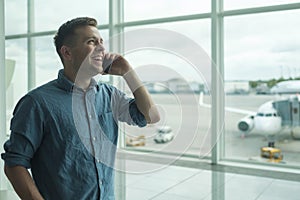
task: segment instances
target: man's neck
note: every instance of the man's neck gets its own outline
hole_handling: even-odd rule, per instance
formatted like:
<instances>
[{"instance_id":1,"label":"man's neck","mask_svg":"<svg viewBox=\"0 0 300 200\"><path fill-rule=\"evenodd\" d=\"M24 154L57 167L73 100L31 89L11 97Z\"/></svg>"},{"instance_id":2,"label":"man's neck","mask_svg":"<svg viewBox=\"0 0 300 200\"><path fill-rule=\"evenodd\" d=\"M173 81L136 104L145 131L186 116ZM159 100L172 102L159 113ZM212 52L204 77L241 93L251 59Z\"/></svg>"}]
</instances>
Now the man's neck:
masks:
<instances>
[{"instance_id":1,"label":"man's neck","mask_svg":"<svg viewBox=\"0 0 300 200\"><path fill-rule=\"evenodd\" d=\"M67 78L72 82L78 87L84 90L85 92L89 86L91 82L91 77L88 77L82 74L79 74L75 72L72 72L64 70L64 74L66 77Z\"/></svg>"}]
</instances>

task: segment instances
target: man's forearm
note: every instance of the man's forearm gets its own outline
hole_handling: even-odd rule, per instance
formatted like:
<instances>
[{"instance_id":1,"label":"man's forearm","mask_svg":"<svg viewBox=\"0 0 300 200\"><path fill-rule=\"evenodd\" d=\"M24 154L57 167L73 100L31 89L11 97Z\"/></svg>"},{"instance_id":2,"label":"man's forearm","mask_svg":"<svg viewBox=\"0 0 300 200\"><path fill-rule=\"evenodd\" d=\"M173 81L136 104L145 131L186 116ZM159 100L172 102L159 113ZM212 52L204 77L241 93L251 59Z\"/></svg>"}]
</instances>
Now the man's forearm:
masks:
<instances>
[{"instance_id":1,"label":"man's forearm","mask_svg":"<svg viewBox=\"0 0 300 200\"><path fill-rule=\"evenodd\" d=\"M130 71L123 75L123 77L127 83L130 89L133 93L137 106L140 111L145 117L148 123L155 123L159 121L160 119L159 113L156 106L153 101L146 88L145 88L140 80L134 70L130 70Z\"/></svg>"},{"instance_id":2,"label":"man's forearm","mask_svg":"<svg viewBox=\"0 0 300 200\"><path fill-rule=\"evenodd\" d=\"M5 173L8 178L13 186L16 192L22 200L43 200L43 198L39 192L32 178L27 169L21 166L10 167L6 166L5 167Z\"/></svg>"}]
</instances>

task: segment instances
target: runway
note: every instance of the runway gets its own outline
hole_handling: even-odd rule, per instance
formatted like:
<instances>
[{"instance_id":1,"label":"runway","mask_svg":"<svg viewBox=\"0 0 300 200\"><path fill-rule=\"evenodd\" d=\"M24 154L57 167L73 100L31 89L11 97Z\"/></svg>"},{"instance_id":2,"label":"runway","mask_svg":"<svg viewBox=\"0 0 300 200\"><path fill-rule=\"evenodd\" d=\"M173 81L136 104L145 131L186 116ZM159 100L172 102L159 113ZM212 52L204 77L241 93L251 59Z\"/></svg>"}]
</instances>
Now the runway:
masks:
<instances>
[{"instance_id":1,"label":"runway","mask_svg":"<svg viewBox=\"0 0 300 200\"><path fill-rule=\"evenodd\" d=\"M132 148L148 150L151 152L168 152L180 155L185 154L192 154L201 157L210 156L211 150L216 141L211 141L211 112L210 108L206 108L199 106L199 95L189 94L152 94L153 99L158 106L161 114L161 121L155 125L150 125L144 128L126 126L122 129L125 133L127 137L142 135L146 136L146 142L145 146L137 147ZM225 142L224 147L226 158L243 160L252 160L260 156L260 148L267 145L267 140L265 136L260 133L250 133L243 138L237 127L238 120L246 116L243 114L225 112L224 129L223 133ZM278 100L278 97L273 95L229 95L225 97L225 106L253 111L257 111L258 107L265 102L271 100ZM275 146L281 149L284 157L284 163L294 165L300 165L300 160L299 154L300 152L300 140L296 140L292 139L289 130L285 129L277 136L277 140ZM171 142L163 144L156 144L153 139L156 133L156 127L164 125L171 126L175 134L175 138ZM204 103L211 103L211 96L204 95Z\"/></svg>"}]
</instances>

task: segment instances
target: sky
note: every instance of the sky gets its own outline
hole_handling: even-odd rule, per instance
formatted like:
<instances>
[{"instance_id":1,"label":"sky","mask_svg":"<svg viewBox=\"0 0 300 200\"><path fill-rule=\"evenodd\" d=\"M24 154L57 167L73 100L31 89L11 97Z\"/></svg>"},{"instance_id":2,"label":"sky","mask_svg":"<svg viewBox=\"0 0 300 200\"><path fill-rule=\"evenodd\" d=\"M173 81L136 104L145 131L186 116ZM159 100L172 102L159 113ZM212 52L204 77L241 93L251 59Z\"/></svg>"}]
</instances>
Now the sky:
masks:
<instances>
[{"instance_id":1,"label":"sky","mask_svg":"<svg viewBox=\"0 0 300 200\"><path fill-rule=\"evenodd\" d=\"M284 78L300 76L300 20L300 10L241 16L226 17L224 23L224 47L225 65L224 72L225 80L266 80L283 76ZM158 44L155 48L150 48L145 42L144 47L124 52L126 57L134 67L140 68L142 79L146 81L159 81L180 76L187 81L206 81L208 75L206 67L209 62L211 48L210 39L210 19L204 19L184 22L178 22L144 26L125 28L125 35L131 31L144 30L151 28L173 31L168 40L163 40L157 35ZM84 5L80 0L54 0L50 1L34 1L35 31L52 31L57 29L60 24L71 18L81 16L91 16L96 18L100 24L107 24L109 20L108 13L108 0L86 0ZM124 21L131 21L148 19L209 12L210 8L210 0L169 0L151 1L147 3L136 0L124 0ZM37 85L47 82L57 76L57 70L61 68L60 60L56 54L51 35L35 38L36 49ZM27 79L27 54L26 50L27 44L25 39L7 40L6 47L6 57L16 60L16 67L13 79L14 84L21 85L19 90L26 91ZM27 25L26 19L27 15L26 11L27 0L5 0L6 35L26 33ZM276 4L300 2L300 0L224 0L224 6L225 10ZM108 30L99 30L105 41L113 39L108 37ZM143 35L136 35L136 39L148 40ZM125 45L131 45L136 41L130 38ZM151 65L156 67L161 66L159 70L150 70ZM183 39L178 35L184 35ZM195 62L198 66L193 65Z\"/></svg>"}]
</instances>

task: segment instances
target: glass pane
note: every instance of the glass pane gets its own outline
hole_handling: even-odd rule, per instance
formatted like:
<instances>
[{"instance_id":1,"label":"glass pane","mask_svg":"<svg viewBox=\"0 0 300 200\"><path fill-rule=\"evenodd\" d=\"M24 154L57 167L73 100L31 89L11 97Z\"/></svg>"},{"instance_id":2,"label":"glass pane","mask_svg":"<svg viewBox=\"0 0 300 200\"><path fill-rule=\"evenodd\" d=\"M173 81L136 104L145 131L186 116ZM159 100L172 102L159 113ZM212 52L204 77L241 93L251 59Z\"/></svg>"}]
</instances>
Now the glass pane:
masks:
<instances>
[{"instance_id":1,"label":"glass pane","mask_svg":"<svg viewBox=\"0 0 300 200\"><path fill-rule=\"evenodd\" d=\"M194 14L205 13L210 12L210 6L211 4L209 0L191 0L187 1L183 0L163 0L158 2L150 1L144 2L146 1L132 0L124 0L124 17L125 21L134 21L154 18L173 17L171 16L188 15Z\"/></svg>"},{"instance_id":2,"label":"glass pane","mask_svg":"<svg viewBox=\"0 0 300 200\"><path fill-rule=\"evenodd\" d=\"M8 35L15 34L26 33L27 31L27 1L13 0L5 0L5 34Z\"/></svg>"},{"instance_id":3,"label":"glass pane","mask_svg":"<svg viewBox=\"0 0 300 200\"><path fill-rule=\"evenodd\" d=\"M246 0L240 1L242 0L224 0L224 9L227 10L235 9L257 7L264 6L279 5L284 4L295 3L300 2L299 0Z\"/></svg>"},{"instance_id":4,"label":"glass pane","mask_svg":"<svg viewBox=\"0 0 300 200\"><path fill-rule=\"evenodd\" d=\"M53 36L44 36L46 37L41 37L35 38L35 44L36 70L36 85L39 86L52 80L56 78L57 78L58 72L59 69L63 68L59 57L56 52L55 47L53 41Z\"/></svg>"},{"instance_id":5,"label":"glass pane","mask_svg":"<svg viewBox=\"0 0 300 200\"><path fill-rule=\"evenodd\" d=\"M6 43L6 80L7 78L6 85L7 89L6 92L7 100L6 98L7 122L7 130L9 130L10 122L12 115L13 110L16 104L20 99L24 95L27 93L27 55L27 39L16 39L14 40L7 40Z\"/></svg>"},{"instance_id":6,"label":"glass pane","mask_svg":"<svg viewBox=\"0 0 300 200\"><path fill-rule=\"evenodd\" d=\"M299 137L299 101L293 97L300 92L299 81L300 73L300 40L299 40L300 28L299 23L300 11L286 11L284 12L278 12L225 18L225 77L226 107L227 111L225 120L226 124L226 156L229 158L236 158L246 160L252 160L262 162L275 162L299 165L300 161L298 154L300 150L299 140L293 139ZM274 146L280 149L283 155L283 160L262 158L261 154L272 154L267 150L260 149L265 146ZM281 82L279 86L275 86L277 82ZM295 107L291 108L292 102Z\"/></svg>"},{"instance_id":7,"label":"glass pane","mask_svg":"<svg viewBox=\"0 0 300 200\"><path fill-rule=\"evenodd\" d=\"M143 29L159 29L168 30L183 36L189 39L198 46L203 49L204 52L210 56L211 54L211 36L210 19L199 19L201 20L182 21L180 22L164 23L152 25L137 26L128 28L126 28L126 31L138 30L138 29L142 30ZM176 39L172 39L173 45L171 46L176 46L176 43L181 43L183 42L177 41L174 40ZM178 48L183 48L182 46L178 46Z\"/></svg>"},{"instance_id":8,"label":"glass pane","mask_svg":"<svg viewBox=\"0 0 300 200\"><path fill-rule=\"evenodd\" d=\"M56 78L58 74L58 70L63 68L61 61L57 53L56 52L55 46L53 42L53 36L51 35L52 36L39 37L35 38L36 52L35 51L36 63L36 85L38 86L48 82ZM100 30L100 33L104 40L108 40L108 31L106 30Z\"/></svg>"},{"instance_id":9,"label":"glass pane","mask_svg":"<svg viewBox=\"0 0 300 200\"><path fill-rule=\"evenodd\" d=\"M210 96L206 85L207 77L202 68L198 69L199 65L209 72L211 63L207 52L203 49L210 49L209 20L200 20L195 21L172 23L168 23L156 25L140 26L126 29L125 36L125 56L135 69L150 92L161 113L161 120L158 124L152 125L142 129L131 127L125 127L125 131L128 147L140 145L135 140L145 136L145 142L140 144L141 147L132 147L136 149L146 149L155 152L170 152L178 154L186 153L199 155L204 156L208 155L210 151L210 109L199 107L199 101L204 98L205 102L210 102ZM200 99L200 92L205 94ZM203 62L201 66L198 61Z\"/></svg>"},{"instance_id":10,"label":"glass pane","mask_svg":"<svg viewBox=\"0 0 300 200\"><path fill-rule=\"evenodd\" d=\"M40 31L57 30L61 24L73 18L79 17L83 17L88 16L97 19L99 25L108 24L108 0L101 1L97 0L87 0L83 2L80 0L68 0L64 1L58 0L54 0L50 1L36 1L34 6L35 10L35 30ZM54 14L52 13L60 10L64 11Z\"/></svg>"}]
</instances>

